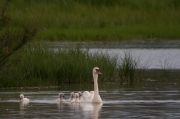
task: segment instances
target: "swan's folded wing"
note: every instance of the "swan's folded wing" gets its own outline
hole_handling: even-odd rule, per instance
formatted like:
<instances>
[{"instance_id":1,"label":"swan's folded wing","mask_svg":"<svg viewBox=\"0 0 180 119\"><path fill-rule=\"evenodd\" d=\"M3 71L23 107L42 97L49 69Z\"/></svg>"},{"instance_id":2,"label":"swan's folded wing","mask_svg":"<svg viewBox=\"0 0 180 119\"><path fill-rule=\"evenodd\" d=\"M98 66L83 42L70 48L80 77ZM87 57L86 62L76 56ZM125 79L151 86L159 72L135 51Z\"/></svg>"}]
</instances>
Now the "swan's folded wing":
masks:
<instances>
[{"instance_id":1,"label":"swan's folded wing","mask_svg":"<svg viewBox=\"0 0 180 119\"><path fill-rule=\"evenodd\" d=\"M94 94L93 92L95 91L91 91L89 94L89 91L84 91L82 96L80 102L91 102L93 98Z\"/></svg>"}]
</instances>

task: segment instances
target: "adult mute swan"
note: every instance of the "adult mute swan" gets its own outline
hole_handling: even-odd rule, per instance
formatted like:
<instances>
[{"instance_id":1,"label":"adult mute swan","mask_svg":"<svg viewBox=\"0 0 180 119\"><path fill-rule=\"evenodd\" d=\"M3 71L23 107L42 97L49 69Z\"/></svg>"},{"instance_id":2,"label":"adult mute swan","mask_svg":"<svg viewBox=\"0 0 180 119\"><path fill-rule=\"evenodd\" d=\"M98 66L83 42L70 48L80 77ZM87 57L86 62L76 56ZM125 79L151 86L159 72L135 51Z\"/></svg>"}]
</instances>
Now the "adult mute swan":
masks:
<instances>
[{"instance_id":1,"label":"adult mute swan","mask_svg":"<svg viewBox=\"0 0 180 119\"><path fill-rule=\"evenodd\" d=\"M25 98L23 94L20 94L20 101L24 103L29 103L30 100L27 98Z\"/></svg>"},{"instance_id":2,"label":"adult mute swan","mask_svg":"<svg viewBox=\"0 0 180 119\"><path fill-rule=\"evenodd\" d=\"M59 98L56 100L59 102L64 102L66 100L63 99L64 95L64 93L59 93Z\"/></svg>"},{"instance_id":3,"label":"adult mute swan","mask_svg":"<svg viewBox=\"0 0 180 119\"><path fill-rule=\"evenodd\" d=\"M81 102L87 102L98 103L102 103L103 102L99 94L98 81L98 75L101 74L100 69L98 67L94 67L92 71L92 73L94 81L94 91L88 92L89 91L84 91L82 97L81 98Z\"/></svg>"}]
</instances>

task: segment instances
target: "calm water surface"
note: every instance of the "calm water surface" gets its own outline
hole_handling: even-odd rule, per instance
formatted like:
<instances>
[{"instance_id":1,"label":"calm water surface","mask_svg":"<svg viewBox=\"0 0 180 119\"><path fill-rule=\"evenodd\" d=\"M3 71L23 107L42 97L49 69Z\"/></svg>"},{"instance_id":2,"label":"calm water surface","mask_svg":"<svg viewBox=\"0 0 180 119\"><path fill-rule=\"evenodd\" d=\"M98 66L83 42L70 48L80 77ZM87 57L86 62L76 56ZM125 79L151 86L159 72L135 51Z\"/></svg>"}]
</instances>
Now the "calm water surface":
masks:
<instances>
[{"instance_id":1,"label":"calm water surface","mask_svg":"<svg viewBox=\"0 0 180 119\"><path fill-rule=\"evenodd\" d=\"M65 98L68 98L71 91L77 92L81 89L76 89L71 87L52 88L28 89L1 89L0 96L1 100L0 101L0 118L47 118L70 119L114 119L112 118L120 119L118 118L129 119L133 118L140 119L180 119L180 83L178 80L170 81L166 81L160 82L152 79L148 79L142 82L142 84L134 86L125 86L127 85L120 86L112 85L100 86L100 94L103 100L103 105L94 105L90 103L71 104L66 102L64 103L57 103L56 101L59 92L65 93ZM24 105L19 102L19 94L22 93L31 100L28 105ZM82 91L86 89L81 88Z\"/></svg>"},{"instance_id":2,"label":"calm water surface","mask_svg":"<svg viewBox=\"0 0 180 119\"><path fill-rule=\"evenodd\" d=\"M119 59L124 57L125 53L130 53L133 57L133 58L138 60L140 64L139 66L143 66L146 65L148 69L164 69L162 68L171 69L180 69L180 49L140 49L134 48L136 49L90 49L91 52L102 51L100 52L108 53L110 55L115 56L117 55Z\"/></svg>"}]
</instances>

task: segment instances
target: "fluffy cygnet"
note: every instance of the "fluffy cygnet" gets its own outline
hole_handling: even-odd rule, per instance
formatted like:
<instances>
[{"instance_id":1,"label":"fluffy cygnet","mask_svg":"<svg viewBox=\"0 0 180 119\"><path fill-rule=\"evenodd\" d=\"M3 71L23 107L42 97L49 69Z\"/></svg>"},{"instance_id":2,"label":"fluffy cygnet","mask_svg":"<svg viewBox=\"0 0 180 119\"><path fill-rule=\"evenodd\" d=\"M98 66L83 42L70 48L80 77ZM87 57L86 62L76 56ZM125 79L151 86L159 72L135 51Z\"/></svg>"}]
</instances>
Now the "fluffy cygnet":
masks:
<instances>
[{"instance_id":1,"label":"fluffy cygnet","mask_svg":"<svg viewBox=\"0 0 180 119\"><path fill-rule=\"evenodd\" d=\"M23 102L27 102L27 104L30 100L27 98L25 98L23 94L20 94L20 101Z\"/></svg>"},{"instance_id":2,"label":"fluffy cygnet","mask_svg":"<svg viewBox=\"0 0 180 119\"><path fill-rule=\"evenodd\" d=\"M79 93L75 93L74 96L75 98L70 102L74 103L78 103L79 101Z\"/></svg>"},{"instance_id":3,"label":"fluffy cygnet","mask_svg":"<svg viewBox=\"0 0 180 119\"><path fill-rule=\"evenodd\" d=\"M71 92L70 97L70 98L66 100L69 102L71 102L74 98L74 92Z\"/></svg>"},{"instance_id":4,"label":"fluffy cygnet","mask_svg":"<svg viewBox=\"0 0 180 119\"><path fill-rule=\"evenodd\" d=\"M59 102L63 102L66 101L62 98L64 98L64 93L59 93L59 98L56 100Z\"/></svg>"}]
</instances>

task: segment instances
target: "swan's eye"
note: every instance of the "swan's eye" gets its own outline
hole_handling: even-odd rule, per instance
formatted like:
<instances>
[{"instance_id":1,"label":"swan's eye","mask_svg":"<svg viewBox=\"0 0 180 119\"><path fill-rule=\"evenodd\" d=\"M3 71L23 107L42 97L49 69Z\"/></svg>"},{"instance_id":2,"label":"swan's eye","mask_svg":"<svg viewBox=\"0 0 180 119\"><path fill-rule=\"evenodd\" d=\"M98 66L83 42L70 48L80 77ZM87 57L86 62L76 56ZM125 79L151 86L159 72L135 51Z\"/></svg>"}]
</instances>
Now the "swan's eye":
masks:
<instances>
[{"instance_id":1,"label":"swan's eye","mask_svg":"<svg viewBox=\"0 0 180 119\"><path fill-rule=\"evenodd\" d=\"M96 71L100 71L100 69L95 69Z\"/></svg>"},{"instance_id":2,"label":"swan's eye","mask_svg":"<svg viewBox=\"0 0 180 119\"><path fill-rule=\"evenodd\" d=\"M100 69L95 69L97 73L97 74L101 74Z\"/></svg>"}]
</instances>

